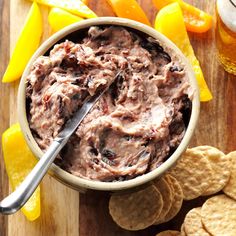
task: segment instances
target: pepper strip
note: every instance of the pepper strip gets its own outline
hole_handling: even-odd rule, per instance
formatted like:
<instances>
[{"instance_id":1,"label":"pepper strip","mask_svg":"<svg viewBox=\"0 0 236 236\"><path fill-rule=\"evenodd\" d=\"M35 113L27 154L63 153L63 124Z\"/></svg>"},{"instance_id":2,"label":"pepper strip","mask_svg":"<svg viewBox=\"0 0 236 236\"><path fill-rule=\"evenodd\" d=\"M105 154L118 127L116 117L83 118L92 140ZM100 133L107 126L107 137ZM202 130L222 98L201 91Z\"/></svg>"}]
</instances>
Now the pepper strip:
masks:
<instances>
[{"instance_id":1,"label":"pepper strip","mask_svg":"<svg viewBox=\"0 0 236 236\"><path fill-rule=\"evenodd\" d=\"M197 79L200 91L200 101L208 101L212 99L212 95L207 85L205 80L198 60L195 55L188 36L186 29L182 12L180 7L178 3L173 3L168 5L160 10L157 15L155 21L155 29L160 32L166 36L178 46L183 53L189 60L192 66L195 73L196 79Z\"/></svg>"}]
</instances>

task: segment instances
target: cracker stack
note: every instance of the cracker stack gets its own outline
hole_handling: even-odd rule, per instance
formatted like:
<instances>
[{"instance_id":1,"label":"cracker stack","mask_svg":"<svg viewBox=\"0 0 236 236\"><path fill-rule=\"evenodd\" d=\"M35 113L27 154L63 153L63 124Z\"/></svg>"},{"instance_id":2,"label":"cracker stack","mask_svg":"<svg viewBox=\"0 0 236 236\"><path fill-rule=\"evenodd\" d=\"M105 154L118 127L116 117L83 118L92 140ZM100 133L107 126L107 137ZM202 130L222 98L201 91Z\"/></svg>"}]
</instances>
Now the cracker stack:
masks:
<instances>
[{"instance_id":1,"label":"cracker stack","mask_svg":"<svg viewBox=\"0 0 236 236\"><path fill-rule=\"evenodd\" d=\"M236 236L236 151L226 155L216 148L209 146L199 146L187 150L182 156L175 167L170 170L167 174L158 180L154 180L151 185L142 190L132 193L111 196L109 203L109 211L114 221L121 227L128 230L139 230L144 229L152 225L157 225L169 221L174 218L181 209L183 200L191 200L201 196L207 196L215 194L222 190L226 194L221 194L211 197L204 203L202 207L194 208L188 212L183 223L180 231L164 231L156 235L161 236L183 235L192 236L223 235Z\"/></svg>"}]
</instances>

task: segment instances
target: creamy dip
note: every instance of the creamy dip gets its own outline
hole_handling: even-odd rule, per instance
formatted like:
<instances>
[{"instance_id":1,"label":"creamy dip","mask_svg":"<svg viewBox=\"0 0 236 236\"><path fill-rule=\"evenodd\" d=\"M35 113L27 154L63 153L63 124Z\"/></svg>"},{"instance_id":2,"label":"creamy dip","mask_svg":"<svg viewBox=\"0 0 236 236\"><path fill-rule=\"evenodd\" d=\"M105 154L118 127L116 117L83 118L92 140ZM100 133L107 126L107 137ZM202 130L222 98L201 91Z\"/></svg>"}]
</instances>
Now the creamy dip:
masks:
<instances>
[{"instance_id":1,"label":"creamy dip","mask_svg":"<svg viewBox=\"0 0 236 236\"><path fill-rule=\"evenodd\" d=\"M65 41L54 46L49 55L39 57L34 63L27 79L27 107L29 124L33 135L40 148L45 151L52 141L60 131L65 123L83 103L85 99L94 94L99 89L103 88L112 81L114 81L109 89L91 110L73 135L56 160L56 164L72 174L83 178L102 181L118 181L130 179L148 172L158 167L171 155L181 142L188 124L191 111L192 90L184 67L177 59L173 59L154 38L139 35L127 28L115 26L105 27L90 27L83 39L77 42Z\"/></svg>"}]
</instances>

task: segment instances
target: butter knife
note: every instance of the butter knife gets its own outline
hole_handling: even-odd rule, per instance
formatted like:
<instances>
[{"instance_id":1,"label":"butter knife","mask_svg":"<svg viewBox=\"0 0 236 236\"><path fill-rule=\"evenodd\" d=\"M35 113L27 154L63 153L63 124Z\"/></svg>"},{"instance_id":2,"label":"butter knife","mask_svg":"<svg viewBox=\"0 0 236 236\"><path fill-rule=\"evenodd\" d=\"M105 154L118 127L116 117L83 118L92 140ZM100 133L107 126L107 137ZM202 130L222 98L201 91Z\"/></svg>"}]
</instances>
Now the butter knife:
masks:
<instances>
[{"instance_id":1,"label":"butter knife","mask_svg":"<svg viewBox=\"0 0 236 236\"><path fill-rule=\"evenodd\" d=\"M34 192L58 154L68 141L70 137L76 130L79 125L94 105L110 86L102 91L98 91L95 95L89 98L78 110L71 119L67 121L63 129L53 141L47 150L44 154L40 159L33 169L21 184L17 188L16 190L3 200L0 203L0 213L8 215L8 214L12 214L19 210L27 201L31 196Z\"/></svg>"}]
</instances>

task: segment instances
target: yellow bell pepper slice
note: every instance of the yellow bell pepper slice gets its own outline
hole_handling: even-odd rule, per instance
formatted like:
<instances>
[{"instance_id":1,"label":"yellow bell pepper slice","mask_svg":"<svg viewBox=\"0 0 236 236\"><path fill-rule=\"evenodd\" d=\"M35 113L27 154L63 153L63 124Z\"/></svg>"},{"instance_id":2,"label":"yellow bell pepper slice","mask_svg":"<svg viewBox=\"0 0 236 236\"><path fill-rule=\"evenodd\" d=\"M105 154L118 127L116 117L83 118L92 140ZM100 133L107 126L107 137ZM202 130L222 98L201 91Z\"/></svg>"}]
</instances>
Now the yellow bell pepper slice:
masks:
<instances>
[{"instance_id":1,"label":"yellow bell pepper slice","mask_svg":"<svg viewBox=\"0 0 236 236\"><path fill-rule=\"evenodd\" d=\"M14 81L20 78L28 62L38 47L40 43L41 35L42 37L43 27L42 18L40 10L37 4L34 2L32 5L22 30L16 44L14 49L8 66L2 80L3 83L10 82Z\"/></svg>"},{"instance_id":2,"label":"yellow bell pepper slice","mask_svg":"<svg viewBox=\"0 0 236 236\"><path fill-rule=\"evenodd\" d=\"M7 173L9 177L10 183L13 189L16 189L19 184L23 181L28 174L33 168L37 162L36 158L34 156L28 147L21 131L19 124L14 124L2 134L2 145L5 164ZM32 221L37 219L40 215L40 187L38 187L34 193L24 206L21 209L24 214L28 220Z\"/></svg>"},{"instance_id":3,"label":"yellow bell pepper slice","mask_svg":"<svg viewBox=\"0 0 236 236\"><path fill-rule=\"evenodd\" d=\"M36 2L40 4L46 5L50 7L54 7L61 8L73 14L77 15L81 17L90 18L94 18L98 16L90 9L80 0L35 0ZM35 1L34 0L30 0L33 1Z\"/></svg>"},{"instance_id":4,"label":"yellow bell pepper slice","mask_svg":"<svg viewBox=\"0 0 236 236\"><path fill-rule=\"evenodd\" d=\"M199 33L202 33L208 31L212 26L212 16L201 10L181 0L153 0L153 2L157 9L159 10L169 4L176 2L178 2L182 10L186 27L188 31Z\"/></svg>"},{"instance_id":5,"label":"yellow bell pepper slice","mask_svg":"<svg viewBox=\"0 0 236 236\"><path fill-rule=\"evenodd\" d=\"M155 29L165 35L177 45L183 53L189 60L192 66L195 73L196 79L197 79L200 91L200 97L201 101L208 101L212 99L212 95L207 85L205 80L198 60L195 55L188 36L186 29L182 12L180 7L178 3L173 3L168 5L160 10L157 15L155 21Z\"/></svg>"},{"instance_id":6,"label":"yellow bell pepper slice","mask_svg":"<svg viewBox=\"0 0 236 236\"><path fill-rule=\"evenodd\" d=\"M145 13L140 6L136 0L107 0L110 5L117 16L130 19L132 20L136 20L137 21L148 25L151 26L151 24L147 17Z\"/></svg>"},{"instance_id":7,"label":"yellow bell pepper slice","mask_svg":"<svg viewBox=\"0 0 236 236\"><path fill-rule=\"evenodd\" d=\"M49 13L48 17L48 21L54 33L69 25L80 21L84 19L83 18L76 16L62 9L58 8L52 8Z\"/></svg>"}]
</instances>

